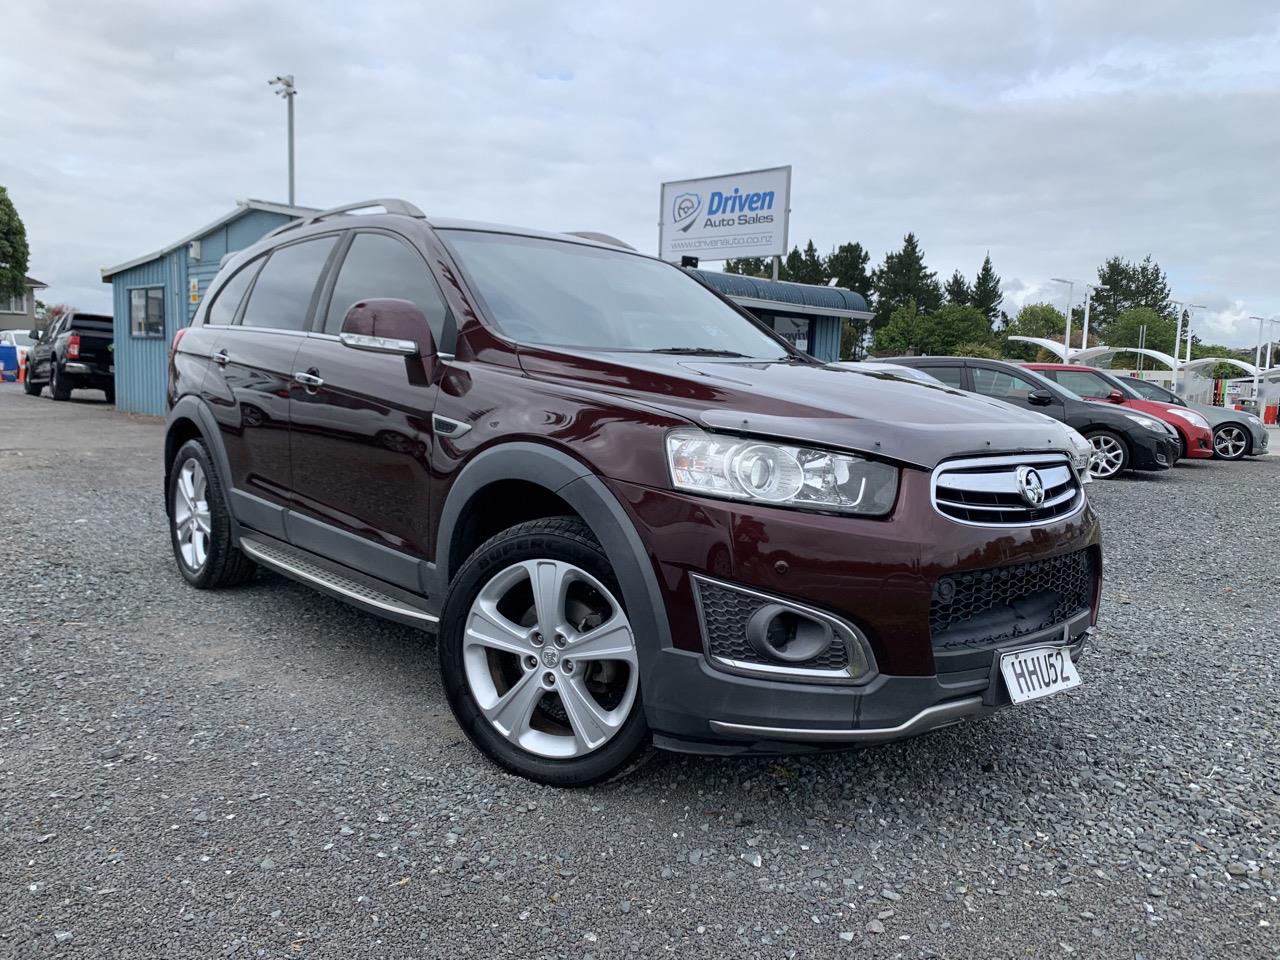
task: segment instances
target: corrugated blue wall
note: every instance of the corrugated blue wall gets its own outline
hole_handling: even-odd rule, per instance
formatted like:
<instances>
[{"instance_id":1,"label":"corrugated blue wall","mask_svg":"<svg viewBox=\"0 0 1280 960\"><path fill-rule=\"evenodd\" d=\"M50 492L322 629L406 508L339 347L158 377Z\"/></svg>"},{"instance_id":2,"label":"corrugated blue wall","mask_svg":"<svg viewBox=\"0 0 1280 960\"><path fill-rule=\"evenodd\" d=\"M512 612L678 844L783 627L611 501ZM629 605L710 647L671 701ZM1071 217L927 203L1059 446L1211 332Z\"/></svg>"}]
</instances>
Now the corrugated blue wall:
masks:
<instances>
[{"instance_id":1,"label":"corrugated blue wall","mask_svg":"<svg viewBox=\"0 0 1280 960\"><path fill-rule=\"evenodd\" d=\"M189 324L198 306L189 297L189 281L194 278L199 284L199 299L203 299L224 255L247 247L290 218L280 214L258 210L246 210L241 216L201 237L200 260L191 259L186 245L153 260L117 274L112 277L117 409L163 416L169 346L178 328ZM165 286L165 333L163 338L131 337L129 317L130 288L147 286Z\"/></svg>"},{"instance_id":2,"label":"corrugated blue wall","mask_svg":"<svg viewBox=\"0 0 1280 960\"><path fill-rule=\"evenodd\" d=\"M840 350L843 321L838 317L816 317L812 325L812 341L808 351L812 356L825 361L834 361L840 359Z\"/></svg>"}]
</instances>

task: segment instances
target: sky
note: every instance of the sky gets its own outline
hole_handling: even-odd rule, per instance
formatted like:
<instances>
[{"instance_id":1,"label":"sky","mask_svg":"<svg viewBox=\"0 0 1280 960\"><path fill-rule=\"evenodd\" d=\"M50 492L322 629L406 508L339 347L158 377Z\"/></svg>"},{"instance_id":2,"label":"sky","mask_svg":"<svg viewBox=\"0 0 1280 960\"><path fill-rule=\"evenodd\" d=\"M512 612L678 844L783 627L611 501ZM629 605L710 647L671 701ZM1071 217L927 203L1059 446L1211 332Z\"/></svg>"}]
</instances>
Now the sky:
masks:
<instances>
[{"instance_id":1,"label":"sky","mask_svg":"<svg viewBox=\"0 0 1280 960\"><path fill-rule=\"evenodd\" d=\"M1194 319L1204 341L1252 347L1258 330L1250 315L1280 315L1280 6L1266 2L1155 0L1040 2L631 3L417 2L205 3L0 0L6 40L0 64L0 176L27 227L33 276L51 285L41 299L109 312L109 290L99 270L156 250L224 214L241 198L287 199L285 107L266 81L285 72L297 78L297 201L320 208L377 196L404 197L432 214L560 230L599 229L655 253L660 182L787 164L793 166L791 240L813 239L820 251L859 240L877 263L912 230L942 280L958 267L972 278L988 250L1004 284L1008 312L1027 302L1066 300L1051 276L1091 281L1106 256L1153 257L1168 271L1174 298L1207 306Z\"/></svg>"}]
</instances>

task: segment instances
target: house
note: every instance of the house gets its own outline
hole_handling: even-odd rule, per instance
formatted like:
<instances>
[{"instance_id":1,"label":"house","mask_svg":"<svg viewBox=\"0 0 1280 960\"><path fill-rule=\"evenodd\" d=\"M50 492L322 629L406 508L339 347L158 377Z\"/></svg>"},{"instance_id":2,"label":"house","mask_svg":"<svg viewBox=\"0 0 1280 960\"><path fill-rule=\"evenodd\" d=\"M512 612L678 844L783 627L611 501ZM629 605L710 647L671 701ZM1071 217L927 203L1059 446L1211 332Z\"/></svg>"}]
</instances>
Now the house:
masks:
<instances>
[{"instance_id":1,"label":"house","mask_svg":"<svg viewBox=\"0 0 1280 960\"><path fill-rule=\"evenodd\" d=\"M26 292L20 297L5 295L0 297L0 330L20 330L25 332L36 327L35 314L36 291L46 289L48 285L29 277L25 278Z\"/></svg>"},{"instance_id":2,"label":"house","mask_svg":"<svg viewBox=\"0 0 1280 960\"><path fill-rule=\"evenodd\" d=\"M189 325L224 256L252 245L272 230L292 220L317 212L314 208L292 206L253 199L240 201L227 214L154 252L102 270L102 281L112 285L113 300L116 403L118 409L154 415L164 414L168 350L177 330Z\"/></svg>"}]
</instances>

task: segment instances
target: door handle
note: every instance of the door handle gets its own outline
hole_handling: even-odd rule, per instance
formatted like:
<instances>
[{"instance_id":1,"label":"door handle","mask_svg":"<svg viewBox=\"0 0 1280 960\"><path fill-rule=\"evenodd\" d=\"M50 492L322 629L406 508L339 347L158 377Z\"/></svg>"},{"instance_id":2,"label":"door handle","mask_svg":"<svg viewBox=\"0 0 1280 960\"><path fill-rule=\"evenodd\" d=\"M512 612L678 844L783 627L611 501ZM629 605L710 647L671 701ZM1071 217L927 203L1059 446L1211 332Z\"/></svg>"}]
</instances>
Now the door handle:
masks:
<instances>
[{"instance_id":1,"label":"door handle","mask_svg":"<svg viewBox=\"0 0 1280 960\"><path fill-rule=\"evenodd\" d=\"M324 380L310 371L306 372L295 372L293 376L295 381L310 390L315 390L324 385Z\"/></svg>"},{"instance_id":2,"label":"door handle","mask_svg":"<svg viewBox=\"0 0 1280 960\"><path fill-rule=\"evenodd\" d=\"M228 363L229 359L228 355L224 349L212 355L212 360L220 366L224 366Z\"/></svg>"}]
</instances>

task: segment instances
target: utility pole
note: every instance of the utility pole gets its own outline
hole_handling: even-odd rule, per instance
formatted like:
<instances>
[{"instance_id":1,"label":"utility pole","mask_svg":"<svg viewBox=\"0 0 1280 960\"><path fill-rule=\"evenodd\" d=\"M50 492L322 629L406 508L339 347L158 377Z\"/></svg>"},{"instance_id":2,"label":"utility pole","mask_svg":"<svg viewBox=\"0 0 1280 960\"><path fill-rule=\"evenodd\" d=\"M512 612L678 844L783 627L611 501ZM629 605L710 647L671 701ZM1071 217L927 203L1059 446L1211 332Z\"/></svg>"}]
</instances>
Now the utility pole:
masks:
<instances>
[{"instance_id":1,"label":"utility pole","mask_svg":"<svg viewBox=\"0 0 1280 960\"><path fill-rule=\"evenodd\" d=\"M293 75L282 75L268 81L270 86L277 86L276 94L285 99L287 104L288 173L288 205L295 206L294 120L294 98L297 93Z\"/></svg>"},{"instance_id":2,"label":"utility pole","mask_svg":"<svg viewBox=\"0 0 1280 960\"><path fill-rule=\"evenodd\" d=\"M1068 288L1066 311L1066 327L1064 339L1064 346L1063 363L1070 363L1070 356L1071 310L1072 310L1074 289L1074 281L1060 278L1051 278L1053 282L1067 284Z\"/></svg>"}]
</instances>

